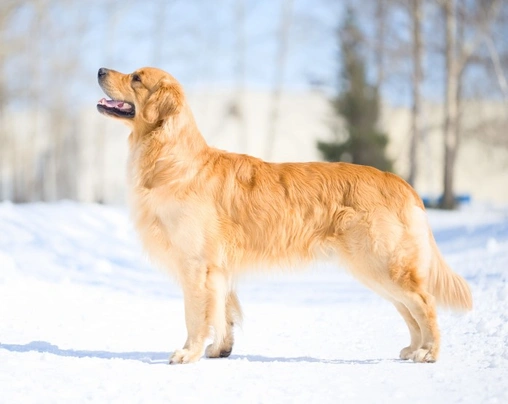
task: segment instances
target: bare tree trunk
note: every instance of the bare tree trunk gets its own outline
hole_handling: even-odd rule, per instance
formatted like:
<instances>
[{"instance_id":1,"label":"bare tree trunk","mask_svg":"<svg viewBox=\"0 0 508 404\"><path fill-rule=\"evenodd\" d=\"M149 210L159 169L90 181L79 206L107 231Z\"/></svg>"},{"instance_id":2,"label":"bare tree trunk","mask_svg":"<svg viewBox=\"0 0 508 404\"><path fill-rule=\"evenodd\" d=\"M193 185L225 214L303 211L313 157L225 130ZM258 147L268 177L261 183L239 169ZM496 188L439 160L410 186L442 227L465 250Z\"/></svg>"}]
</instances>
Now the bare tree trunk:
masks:
<instances>
[{"instance_id":1,"label":"bare tree trunk","mask_svg":"<svg viewBox=\"0 0 508 404\"><path fill-rule=\"evenodd\" d=\"M2 120L5 139L1 139L2 141L0 148L4 148L5 153L2 158L5 171L6 199L10 199L15 202L23 200L21 195L23 188L22 186L23 176L25 169L23 165L20 161L21 146L18 137L12 135L14 120L8 119L5 109L6 106L7 94L9 92L8 83L4 78L0 84L0 91L5 94L0 94L1 99L0 101L2 112ZM4 31L8 24L9 19L14 13L17 7L13 3L2 4L0 11L0 31ZM10 53L15 51L13 44L8 40L1 44L3 45L0 51L2 66L7 61Z\"/></svg>"},{"instance_id":2,"label":"bare tree trunk","mask_svg":"<svg viewBox=\"0 0 508 404\"><path fill-rule=\"evenodd\" d=\"M9 34L5 31L10 17L15 13L16 9L22 5L22 2L12 2L0 2L0 200L7 200L13 197L13 180L14 171L12 157L13 144L14 140L10 133L11 128L8 128L12 121L7 121L6 107L9 94L7 76L4 72L5 62L9 59L9 55L16 50L12 43L7 39Z\"/></svg>"},{"instance_id":3,"label":"bare tree trunk","mask_svg":"<svg viewBox=\"0 0 508 404\"><path fill-rule=\"evenodd\" d=\"M163 58L163 54L162 54L165 36L164 37L164 32L166 24L166 11L168 4L166 1L162 1L154 8L155 14L153 17L153 28L154 28L152 41L153 51L152 59L153 61L153 66L160 66Z\"/></svg>"},{"instance_id":4,"label":"bare tree trunk","mask_svg":"<svg viewBox=\"0 0 508 404\"><path fill-rule=\"evenodd\" d=\"M457 99L459 72L456 54L456 9L455 0L446 0L443 5L445 20L446 38L445 45L446 73L445 108L444 137L444 184L443 199L441 204L442 208L451 209L455 207L454 188L454 169L456 157L458 141L457 134L457 126L458 110Z\"/></svg>"},{"instance_id":5,"label":"bare tree trunk","mask_svg":"<svg viewBox=\"0 0 508 404\"><path fill-rule=\"evenodd\" d=\"M422 0L412 0L412 10L411 8L413 27L413 71L412 84L413 102L411 116L411 139L409 153L409 168L408 182L414 187L418 170L418 147L421 137L421 116L422 112L421 89L421 83L423 78L422 69L422 51L423 49L421 31L422 11Z\"/></svg>"},{"instance_id":6,"label":"bare tree trunk","mask_svg":"<svg viewBox=\"0 0 508 404\"><path fill-rule=\"evenodd\" d=\"M269 114L268 127L268 133L265 151L265 158L269 160L271 158L277 132L277 127L279 116L280 100L285 73L285 69L287 60L289 40L289 34L292 18L293 0L282 0L282 5L280 25L278 45L279 47L277 57L274 86L271 97L271 109Z\"/></svg>"},{"instance_id":7,"label":"bare tree trunk","mask_svg":"<svg viewBox=\"0 0 508 404\"><path fill-rule=\"evenodd\" d=\"M42 79L40 65L41 67L42 55L40 45L34 45L32 53L32 68L33 94L31 98L34 104L33 109L33 116L31 124L31 132L29 140L26 162L29 168L29 175L25 185L27 189L27 200L33 202L41 199L41 187L39 175L39 168L38 160L40 157L41 146L39 129L41 125L41 121L40 100ZM38 17L33 22L32 32L31 33L32 37L37 37L45 29L44 25L46 24L44 10L45 5L43 0L34 0L35 13Z\"/></svg>"},{"instance_id":8,"label":"bare tree trunk","mask_svg":"<svg viewBox=\"0 0 508 404\"><path fill-rule=\"evenodd\" d=\"M105 128L106 122L103 120L97 120L97 129L94 138L94 166L93 170L90 174L92 178L93 188L93 201L99 203L105 203L107 199L107 179L105 178L106 168L106 139ZM115 57L117 54L114 50L115 42L119 40L117 31L119 22L122 18L122 14L126 12L125 8L118 8L112 1L106 4L106 13L108 17L108 23L105 27L105 31L101 34L108 36L108 40L103 42L103 57L109 65L114 66L118 63ZM153 58L161 56L155 48ZM156 30L163 27L157 26Z\"/></svg>"},{"instance_id":9,"label":"bare tree trunk","mask_svg":"<svg viewBox=\"0 0 508 404\"><path fill-rule=\"evenodd\" d=\"M461 83L462 75L473 54L484 38L492 22L495 18L501 4L500 0L493 0L488 3L488 7L482 8L482 2L478 3L479 9L476 23L472 26L476 31L474 36L466 42L465 31L465 21L463 17L466 3L459 3L463 8L459 28L457 30L457 5L454 0L443 0L442 5L445 17L446 35L445 51L446 55L446 89L444 135L445 154L444 169L444 189L441 207L445 209L451 209L455 207L454 186L454 170L460 136L460 107L462 98L461 89Z\"/></svg>"},{"instance_id":10,"label":"bare tree trunk","mask_svg":"<svg viewBox=\"0 0 508 404\"><path fill-rule=\"evenodd\" d=\"M9 178L8 153L9 148L8 145L9 139L6 119L5 106L5 101L7 98L7 90L3 81L5 76L3 72L4 66L4 58L0 55L0 143L3 147L0 147L0 201L9 199L9 193L10 186L8 178Z\"/></svg>"},{"instance_id":11,"label":"bare tree trunk","mask_svg":"<svg viewBox=\"0 0 508 404\"><path fill-rule=\"evenodd\" d=\"M238 123L238 137L239 151L246 153L248 152L248 137L245 119L244 101L245 95L245 49L246 45L245 40L245 0L237 0L236 3L235 18L237 26L236 61L236 65L235 69L236 73L236 95L229 112L235 117Z\"/></svg>"},{"instance_id":12,"label":"bare tree trunk","mask_svg":"<svg viewBox=\"0 0 508 404\"><path fill-rule=\"evenodd\" d=\"M491 36L485 35L485 43L488 49L490 58L492 62L498 83L500 89L502 93L505 104L508 105L508 81L504 73L499 54L497 50L494 45L494 43Z\"/></svg>"},{"instance_id":13,"label":"bare tree trunk","mask_svg":"<svg viewBox=\"0 0 508 404\"><path fill-rule=\"evenodd\" d=\"M384 67L385 45L386 37L385 39L386 25L386 0L375 0L376 6L376 13L375 11L376 24L375 55L377 72L376 77L376 86L378 93L381 89L381 87L384 80L385 72Z\"/></svg>"}]
</instances>

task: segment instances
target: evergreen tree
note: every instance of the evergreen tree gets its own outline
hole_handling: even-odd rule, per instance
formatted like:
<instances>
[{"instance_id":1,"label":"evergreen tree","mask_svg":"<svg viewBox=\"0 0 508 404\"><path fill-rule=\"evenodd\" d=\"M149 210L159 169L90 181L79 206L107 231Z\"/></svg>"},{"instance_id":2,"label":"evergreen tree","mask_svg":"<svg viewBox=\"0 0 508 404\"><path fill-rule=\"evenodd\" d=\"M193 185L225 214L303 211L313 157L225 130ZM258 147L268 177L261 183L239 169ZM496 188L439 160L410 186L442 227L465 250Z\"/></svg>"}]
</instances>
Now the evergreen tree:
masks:
<instances>
[{"instance_id":1,"label":"evergreen tree","mask_svg":"<svg viewBox=\"0 0 508 404\"><path fill-rule=\"evenodd\" d=\"M385 154L388 139L386 135L377 129L377 123L379 112L379 97L377 89L366 82L365 63L361 51L362 38L352 10L348 10L344 23L339 32L338 38L340 43L342 60L341 79L343 91L331 101L335 113L344 118L347 130L347 138L342 141L336 133L336 139L331 142L318 142L317 146L326 161L349 161L356 164L369 165L385 171L392 171L392 163Z\"/></svg>"}]
</instances>

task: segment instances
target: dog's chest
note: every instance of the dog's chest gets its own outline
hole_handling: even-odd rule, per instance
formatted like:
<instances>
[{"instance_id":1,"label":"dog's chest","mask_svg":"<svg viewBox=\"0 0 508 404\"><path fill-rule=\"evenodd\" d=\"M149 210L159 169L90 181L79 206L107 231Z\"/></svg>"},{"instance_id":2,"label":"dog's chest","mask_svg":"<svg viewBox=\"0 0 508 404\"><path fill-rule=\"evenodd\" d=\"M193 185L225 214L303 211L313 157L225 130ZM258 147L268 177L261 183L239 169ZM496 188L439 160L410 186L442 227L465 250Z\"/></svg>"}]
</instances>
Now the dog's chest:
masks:
<instances>
[{"instance_id":1,"label":"dog's chest","mask_svg":"<svg viewBox=\"0 0 508 404\"><path fill-rule=\"evenodd\" d=\"M188 203L169 198L162 198L156 194L147 194L141 195L134 192L131 208L135 226L141 238L144 248L154 260L167 263L168 259L174 260L180 256L200 256L203 249L204 232L202 222L196 218L192 208Z\"/></svg>"}]
</instances>

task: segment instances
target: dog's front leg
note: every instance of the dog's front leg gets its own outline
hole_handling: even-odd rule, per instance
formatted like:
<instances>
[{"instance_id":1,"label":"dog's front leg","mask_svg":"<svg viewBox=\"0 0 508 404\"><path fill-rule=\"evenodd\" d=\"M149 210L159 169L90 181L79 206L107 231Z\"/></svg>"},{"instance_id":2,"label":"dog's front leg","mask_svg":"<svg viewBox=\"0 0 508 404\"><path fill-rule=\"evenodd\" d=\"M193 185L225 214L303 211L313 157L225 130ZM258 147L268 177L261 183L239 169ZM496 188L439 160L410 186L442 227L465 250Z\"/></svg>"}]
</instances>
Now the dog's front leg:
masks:
<instances>
[{"instance_id":1,"label":"dog's front leg","mask_svg":"<svg viewBox=\"0 0 508 404\"><path fill-rule=\"evenodd\" d=\"M214 315L215 320L213 326L215 334L213 343L208 346L205 353L208 358L224 358L229 356L233 350L234 338L233 329L235 325L241 323L242 315L240 305L236 293L231 289L227 294L226 299L218 299L215 306ZM220 294L217 296L220 298Z\"/></svg>"},{"instance_id":2,"label":"dog's front leg","mask_svg":"<svg viewBox=\"0 0 508 404\"><path fill-rule=\"evenodd\" d=\"M179 364L196 362L200 359L204 351L204 343L210 332L209 325L207 321L207 307L209 303L208 292L206 286L207 269L205 268L194 271L189 271L182 281L182 285L184 297L185 315L186 326L188 335L184 347L175 351L170 359L170 364Z\"/></svg>"}]
</instances>

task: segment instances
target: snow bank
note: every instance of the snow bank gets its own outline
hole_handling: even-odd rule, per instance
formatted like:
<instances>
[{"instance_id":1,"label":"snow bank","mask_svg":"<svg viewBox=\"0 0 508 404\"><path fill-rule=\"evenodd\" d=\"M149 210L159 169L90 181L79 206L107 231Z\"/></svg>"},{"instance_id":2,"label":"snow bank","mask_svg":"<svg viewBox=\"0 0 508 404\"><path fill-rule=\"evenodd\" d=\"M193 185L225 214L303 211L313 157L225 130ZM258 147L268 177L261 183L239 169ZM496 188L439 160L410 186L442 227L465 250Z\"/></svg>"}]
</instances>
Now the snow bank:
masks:
<instances>
[{"instance_id":1,"label":"snow bank","mask_svg":"<svg viewBox=\"0 0 508 404\"><path fill-rule=\"evenodd\" d=\"M181 292L172 281L146 262L124 209L64 202L59 204L0 205L0 402L49 403L59 402L292 403L382 402L441 403L508 403L508 211L469 208L456 212L430 212L430 219L438 242L449 263L470 282L474 297L474 311L466 314L440 313L442 355L436 364L416 364L398 360L398 352L409 340L405 324L391 305L364 288L340 270L320 264L308 271L282 275L246 277L238 286L245 314L244 328L237 331L233 354L229 359L203 360L193 365L167 366L170 351L184 344L185 333Z\"/></svg>"}]
</instances>

